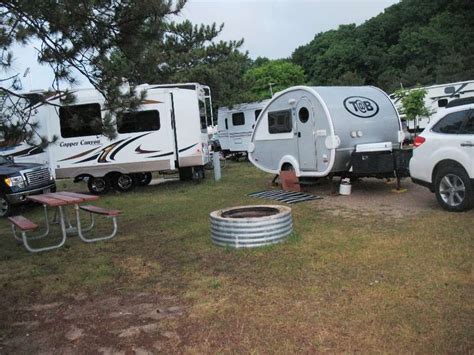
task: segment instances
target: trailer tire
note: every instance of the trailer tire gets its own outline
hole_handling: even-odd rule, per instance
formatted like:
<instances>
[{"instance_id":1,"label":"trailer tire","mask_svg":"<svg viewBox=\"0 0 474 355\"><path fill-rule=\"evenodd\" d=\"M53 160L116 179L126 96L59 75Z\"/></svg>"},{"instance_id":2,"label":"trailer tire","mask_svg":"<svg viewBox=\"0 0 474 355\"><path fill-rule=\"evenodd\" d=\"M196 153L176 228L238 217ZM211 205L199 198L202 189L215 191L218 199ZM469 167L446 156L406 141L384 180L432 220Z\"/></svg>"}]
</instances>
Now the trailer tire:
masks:
<instances>
[{"instance_id":1,"label":"trailer tire","mask_svg":"<svg viewBox=\"0 0 474 355\"><path fill-rule=\"evenodd\" d=\"M90 177L88 180L88 188L91 193L97 195L103 195L109 192L111 186L110 183L109 179L105 177Z\"/></svg>"},{"instance_id":2,"label":"trailer tire","mask_svg":"<svg viewBox=\"0 0 474 355\"><path fill-rule=\"evenodd\" d=\"M150 172L145 172L143 173L139 173L135 174L135 178L137 185L141 186L145 186L149 185L152 179L152 173Z\"/></svg>"},{"instance_id":3,"label":"trailer tire","mask_svg":"<svg viewBox=\"0 0 474 355\"><path fill-rule=\"evenodd\" d=\"M128 192L132 190L133 190L136 185L136 180L134 175L132 174L116 174L112 179L112 184L114 189L121 192Z\"/></svg>"}]
</instances>

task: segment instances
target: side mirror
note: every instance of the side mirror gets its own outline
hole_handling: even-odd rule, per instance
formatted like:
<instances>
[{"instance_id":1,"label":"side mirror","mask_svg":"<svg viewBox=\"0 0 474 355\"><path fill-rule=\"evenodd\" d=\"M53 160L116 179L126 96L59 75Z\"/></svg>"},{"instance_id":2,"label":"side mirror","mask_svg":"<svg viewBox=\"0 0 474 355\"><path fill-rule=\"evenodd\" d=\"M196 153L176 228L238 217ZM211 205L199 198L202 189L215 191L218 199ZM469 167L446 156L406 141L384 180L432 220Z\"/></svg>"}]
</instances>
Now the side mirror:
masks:
<instances>
[{"instance_id":1,"label":"side mirror","mask_svg":"<svg viewBox=\"0 0 474 355\"><path fill-rule=\"evenodd\" d=\"M12 156L6 156L7 159L12 163L14 163L14 157Z\"/></svg>"}]
</instances>

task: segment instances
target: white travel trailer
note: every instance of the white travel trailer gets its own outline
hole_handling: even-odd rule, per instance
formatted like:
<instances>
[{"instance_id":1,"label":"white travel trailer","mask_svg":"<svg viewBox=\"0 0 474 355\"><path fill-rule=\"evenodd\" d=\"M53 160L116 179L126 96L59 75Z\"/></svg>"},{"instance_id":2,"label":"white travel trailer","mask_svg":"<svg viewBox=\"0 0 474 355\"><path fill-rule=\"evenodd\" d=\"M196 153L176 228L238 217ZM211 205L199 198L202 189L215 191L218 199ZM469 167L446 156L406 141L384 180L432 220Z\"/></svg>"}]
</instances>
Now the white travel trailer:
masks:
<instances>
[{"instance_id":1,"label":"white travel trailer","mask_svg":"<svg viewBox=\"0 0 474 355\"><path fill-rule=\"evenodd\" d=\"M212 118L210 91L208 87L195 83L188 84L158 85L145 84L136 87L136 93L146 91L145 99L137 111L125 113L122 119L116 119L117 138L110 140L103 135L101 121L105 116L103 96L94 89L86 89L72 90L75 100L73 104L67 105L63 104L64 93L35 92L26 94L33 105L34 113L30 121L39 123L38 134L53 142L44 149L24 143L1 148L0 155L14 156L16 161L35 162L48 164L56 178L73 178L77 181L86 178L91 192L99 194L107 192L110 187L123 191L131 189L136 183L147 184L151 179L151 172L178 169L182 178L203 177L203 166L209 162L207 127Z\"/></svg>"},{"instance_id":2,"label":"white travel trailer","mask_svg":"<svg viewBox=\"0 0 474 355\"><path fill-rule=\"evenodd\" d=\"M425 87L423 87L427 92L424 100L425 106L430 113L430 117L422 117L415 120L406 121L407 127L409 132L420 132L427 126L430 121L430 118L434 115L441 109L441 110L445 108L454 100L459 101L458 99L464 99L471 98L474 100L474 80L442 84ZM400 113L403 107L400 99L395 96L395 94L390 95ZM405 116L401 113L401 119L404 120ZM416 88L410 90L416 90ZM471 103L474 101L469 101Z\"/></svg>"},{"instance_id":3,"label":"white travel trailer","mask_svg":"<svg viewBox=\"0 0 474 355\"><path fill-rule=\"evenodd\" d=\"M253 130L257 119L261 111L265 107L269 100L265 100L260 102L246 103L236 105L231 108L227 107L220 107L218 111L218 132L219 142L224 155L247 152Z\"/></svg>"},{"instance_id":4,"label":"white travel trailer","mask_svg":"<svg viewBox=\"0 0 474 355\"><path fill-rule=\"evenodd\" d=\"M366 176L385 177L406 175L406 152L400 150L403 137L401 122L394 105L386 93L376 87L318 87L296 86L287 89L275 95L260 114L249 147L249 159L255 166L269 173L278 174L283 170L294 170L297 177L352 176Z\"/></svg>"}]
</instances>

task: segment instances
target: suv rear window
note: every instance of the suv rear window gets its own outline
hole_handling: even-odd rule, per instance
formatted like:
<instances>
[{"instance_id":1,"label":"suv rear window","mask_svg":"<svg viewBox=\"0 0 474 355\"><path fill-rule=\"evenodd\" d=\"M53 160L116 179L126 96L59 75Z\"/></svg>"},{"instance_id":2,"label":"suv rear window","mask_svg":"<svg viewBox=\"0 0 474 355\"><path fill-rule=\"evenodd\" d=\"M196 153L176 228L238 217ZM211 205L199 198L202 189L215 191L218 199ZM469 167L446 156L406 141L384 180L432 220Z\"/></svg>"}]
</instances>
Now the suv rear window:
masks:
<instances>
[{"instance_id":1,"label":"suv rear window","mask_svg":"<svg viewBox=\"0 0 474 355\"><path fill-rule=\"evenodd\" d=\"M468 110L460 111L451 113L447 115L443 118L434 126L432 130L433 132L449 134L459 134L464 121L466 120L469 114Z\"/></svg>"},{"instance_id":2,"label":"suv rear window","mask_svg":"<svg viewBox=\"0 0 474 355\"><path fill-rule=\"evenodd\" d=\"M471 116L463 127L461 133L464 134L474 134L474 114L471 114Z\"/></svg>"}]
</instances>

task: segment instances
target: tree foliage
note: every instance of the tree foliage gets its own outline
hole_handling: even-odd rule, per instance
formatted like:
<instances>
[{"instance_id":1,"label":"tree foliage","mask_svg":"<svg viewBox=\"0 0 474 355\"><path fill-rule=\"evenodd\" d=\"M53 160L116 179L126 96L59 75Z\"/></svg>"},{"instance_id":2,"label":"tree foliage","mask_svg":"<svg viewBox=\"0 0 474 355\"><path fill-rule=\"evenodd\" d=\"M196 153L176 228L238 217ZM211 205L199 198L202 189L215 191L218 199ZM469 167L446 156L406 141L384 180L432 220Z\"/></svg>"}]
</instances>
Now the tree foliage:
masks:
<instances>
[{"instance_id":1,"label":"tree foliage","mask_svg":"<svg viewBox=\"0 0 474 355\"><path fill-rule=\"evenodd\" d=\"M420 117L425 117L430 116L431 113L427 107L425 106L424 99L427 93L425 89L421 88L411 89L412 90L401 89L396 91L394 95L401 100L402 107L399 113L405 115L405 119L410 120L414 120Z\"/></svg>"},{"instance_id":2,"label":"tree foliage","mask_svg":"<svg viewBox=\"0 0 474 355\"><path fill-rule=\"evenodd\" d=\"M335 30L317 34L309 44L297 48L292 55L293 62L302 66L311 83L324 85L359 84L375 85L391 92L402 84L406 87L471 79L474 75L472 63L474 59L474 29L472 25L474 17L474 2L470 0L403 0L388 8L381 14L360 25L344 25Z\"/></svg>"},{"instance_id":3,"label":"tree foliage","mask_svg":"<svg viewBox=\"0 0 474 355\"><path fill-rule=\"evenodd\" d=\"M198 26L186 21L178 23L173 21L173 15L178 14L187 0L86 0L82 1L66 0L59 2L55 0L4 0L0 5L0 43L3 49L0 53L0 65L10 66L12 57L8 49L15 42L28 43L32 38L39 42L38 61L51 67L55 76L53 88L58 90L61 81L74 85L76 81L76 72L80 73L104 96L107 114L102 123L104 134L110 137L114 137L114 117L119 118L124 111L136 109L144 98L144 94L133 91L134 84L196 81L211 85L218 102L230 98L242 82L243 73L250 65L248 54L237 51L244 41L214 41L222 30L223 25ZM3 118L0 128L7 137L7 131L15 128ZM124 79L130 83L132 89L126 92L121 89ZM23 124L25 138L34 127ZM11 92L9 87L3 86L4 93Z\"/></svg>"},{"instance_id":4,"label":"tree foliage","mask_svg":"<svg viewBox=\"0 0 474 355\"><path fill-rule=\"evenodd\" d=\"M121 68L134 83L155 83L198 82L210 85L215 105L223 105L238 99L239 92L244 89L242 79L245 72L250 66L251 62L247 54L238 51L244 41L214 41L221 32L224 26L210 25L194 25L187 20L180 23L171 22L167 26L168 32L161 38L157 38L148 42L149 48L145 55L136 64L133 58L126 58L119 53L115 53L111 64Z\"/></svg>"},{"instance_id":5,"label":"tree foliage","mask_svg":"<svg viewBox=\"0 0 474 355\"><path fill-rule=\"evenodd\" d=\"M263 63L260 65L255 65L246 72L244 76L245 85L247 86L248 98L244 101L253 101L267 99L271 97L271 91L274 93L295 85L302 85L306 83L306 77L302 68L297 65L285 60L260 60L256 63Z\"/></svg>"}]
</instances>

